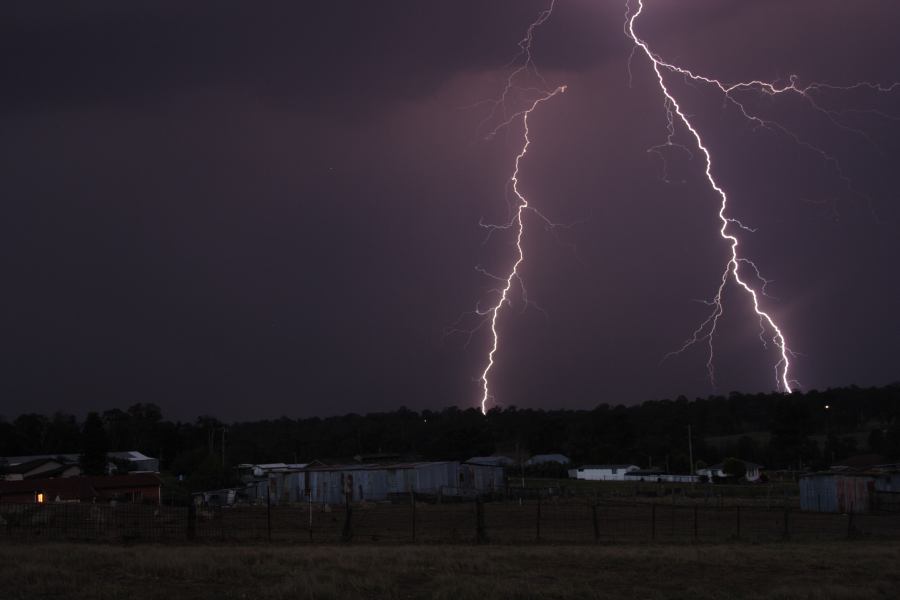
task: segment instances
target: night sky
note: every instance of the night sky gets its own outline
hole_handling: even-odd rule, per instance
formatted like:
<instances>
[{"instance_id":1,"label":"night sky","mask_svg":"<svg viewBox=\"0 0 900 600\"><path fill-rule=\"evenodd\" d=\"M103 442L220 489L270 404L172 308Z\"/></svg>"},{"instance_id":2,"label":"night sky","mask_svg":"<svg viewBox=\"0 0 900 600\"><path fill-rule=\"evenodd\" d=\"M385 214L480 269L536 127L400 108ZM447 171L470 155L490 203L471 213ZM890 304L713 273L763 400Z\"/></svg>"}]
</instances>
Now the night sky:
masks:
<instances>
[{"instance_id":1,"label":"night sky","mask_svg":"<svg viewBox=\"0 0 900 600\"><path fill-rule=\"evenodd\" d=\"M185 419L208 413L230 420L479 405L479 377L490 340L484 328L471 337L444 334L460 316L491 299L496 282L476 271L504 272L513 257L510 236L487 236L479 222L501 222L507 215L506 187L522 138L516 124L486 140L484 100L498 95L520 39L547 1L120 2L39 2L28 0L0 4L0 186L4 208L0 221L0 414L96 410L154 401L170 417ZM628 82L629 40L623 35L624 1L559 0L552 18L535 32L534 59L550 85L567 84L568 91L541 106L530 119L532 144L519 176L528 201L565 228L549 231L537 219L526 219L524 280L535 307L524 311L520 296L500 320L503 335L492 380L499 405L580 408L668 397L773 390L775 353L762 347L747 300L730 287L717 345L718 386L710 387L702 346L661 363L705 317L728 253L716 223L717 199L704 182L701 156L670 152L666 182L661 159L646 150L666 139L665 111L647 59L637 53ZM849 190L830 163L778 133L752 128L714 90L669 79L713 153L713 172L731 197L732 214L758 231L741 234L743 248L772 282L765 303L798 353L793 374L804 389L887 384L900 379L900 289L895 262L900 256L900 93L824 93L818 98L861 134L837 128L799 99L744 97L750 106L834 155L853 184ZM647 0L638 33L663 57L726 81L799 77L802 83L900 82L900 4L893 0ZM692 144L681 128L677 141Z\"/></svg>"}]
</instances>

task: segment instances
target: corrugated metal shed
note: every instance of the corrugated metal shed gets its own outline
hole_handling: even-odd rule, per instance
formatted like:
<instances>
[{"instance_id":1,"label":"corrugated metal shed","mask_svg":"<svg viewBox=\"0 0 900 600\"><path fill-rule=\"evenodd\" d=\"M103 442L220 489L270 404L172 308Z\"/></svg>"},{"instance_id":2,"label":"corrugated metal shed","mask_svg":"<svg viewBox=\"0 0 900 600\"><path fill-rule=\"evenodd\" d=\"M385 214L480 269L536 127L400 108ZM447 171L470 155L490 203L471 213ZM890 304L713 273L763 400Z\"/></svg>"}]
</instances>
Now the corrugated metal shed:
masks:
<instances>
[{"instance_id":1,"label":"corrugated metal shed","mask_svg":"<svg viewBox=\"0 0 900 600\"><path fill-rule=\"evenodd\" d=\"M314 502L334 504L344 501L345 489L349 490L353 501L378 501L388 499L390 495L411 492L439 494L443 488L455 487L459 469L459 462L423 462L421 463L403 463L387 465L343 465L313 468L304 471L303 494L310 493Z\"/></svg>"},{"instance_id":2,"label":"corrugated metal shed","mask_svg":"<svg viewBox=\"0 0 900 600\"><path fill-rule=\"evenodd\" d=\"M382 501L390 499L392 495L413 493L451 496L500 491L504 485L503 469L495 466L461 464L455 461L372 464L319 465L293 470L274 470L267 473L264 477L248 483L248 497L257 502L266 502L267 495L274 504L309 502L324 504L338 504L345 502L345 493L349 491L352 501Z\"/></svg>"},{"instance_id":3,"label":"corrugated metal shed","mask_svg":"<svg viewBox=\"0 0 900 600\"><path fill-rule=\"evenodd\" d=\"M459 478L459 486L464 492L479 493L488 493L501 491L504 486L504 470L502 466L496 465L475 464L471 463L465 463L460 465Z\"/></svg>"},{"instance_id":4,"label":"corrugated metal shed","mask_svg":"<svg viewBox=\"0 0 900 600\"><path fill-rule=\"evenodd\" d=\"M875 477L867 474L825 472L805 475L800 478L800 501L802 510L817 512L844 513L865 513L871 510L875 486Z\"/></svg>"},{"instance_id":5,"label":"corrugated metal shed","mask_svg":"<svg viewBox=\"0 0 900 600\"><path fill-rule=\"evenodd\" d=\"M892 493L900 493L900 472L889 472L878 475L875 482L875 490L879 492Z\"/></svg>"}]
</instances>

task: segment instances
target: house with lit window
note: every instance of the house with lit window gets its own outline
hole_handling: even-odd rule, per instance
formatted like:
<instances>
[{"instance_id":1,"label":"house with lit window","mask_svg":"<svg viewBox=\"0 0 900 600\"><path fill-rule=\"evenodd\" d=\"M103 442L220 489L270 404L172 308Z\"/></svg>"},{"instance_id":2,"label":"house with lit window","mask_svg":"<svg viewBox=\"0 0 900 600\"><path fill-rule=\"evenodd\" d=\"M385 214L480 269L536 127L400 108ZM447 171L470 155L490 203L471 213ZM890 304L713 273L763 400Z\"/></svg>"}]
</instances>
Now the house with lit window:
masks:
<instances>
[{"instance_id":1,"label":"house with lit window","mask_svg":"<svg viewBox=\"0 0 900 600\"><path fill-rule=\"evenodd\" d=\"M33 503L75 502L101 503L112 502L160 504L162 481L157 474L149 473L135 473L133 474L106 476L82 476L59 478L35 478L13 481L0 481L0 503L12 504Z\"/></svg>"}]
</instances>

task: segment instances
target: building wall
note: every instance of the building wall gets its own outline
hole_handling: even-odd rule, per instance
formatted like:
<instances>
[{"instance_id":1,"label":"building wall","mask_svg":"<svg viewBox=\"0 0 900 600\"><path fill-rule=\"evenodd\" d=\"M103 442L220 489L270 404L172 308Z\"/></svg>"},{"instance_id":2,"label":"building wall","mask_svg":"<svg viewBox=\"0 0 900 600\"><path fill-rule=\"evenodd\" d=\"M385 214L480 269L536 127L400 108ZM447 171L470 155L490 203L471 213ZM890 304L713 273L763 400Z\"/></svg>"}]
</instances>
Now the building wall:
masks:
<instances>
[{"instance_id":1,"label":"building wall","mask_svg":"<svg viewBox=\"0 0 900 600\"><path fill-rule=\"evenodd\" d=\"M871 492L874 492L874 478L864 476L851 476L835 474L819 474L800 478L800 493L801 509L816 512L849 513L865 513L871 509Z\"/></svg>"},{"instance_id":2,"label":"building wall","mask_svg":"<svg viewBox=\"0 0 900 600\"><path fill-rule=\"evenodd\" d=\"M499 466L479 465L466 463L459 466L459 488L465 493L488 493L501 491L504 487L505 481L503 468Z\"/></svg>"}]
</instances>

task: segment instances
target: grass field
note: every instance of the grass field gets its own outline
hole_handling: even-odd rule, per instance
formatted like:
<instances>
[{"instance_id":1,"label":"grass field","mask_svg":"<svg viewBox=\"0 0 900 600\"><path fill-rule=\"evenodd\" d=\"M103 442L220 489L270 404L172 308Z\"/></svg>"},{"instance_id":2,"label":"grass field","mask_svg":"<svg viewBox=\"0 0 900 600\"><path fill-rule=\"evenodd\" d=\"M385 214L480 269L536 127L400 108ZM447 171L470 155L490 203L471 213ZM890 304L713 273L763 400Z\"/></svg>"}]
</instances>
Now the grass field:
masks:
<instances>
[{"instance_id":1,"label":"grass field","mask_svg":"<svg viewBox=\"0 0 900 600\"><path fill-rule=\"evenodd\" d=\"M900 587L900 548L896 543L855 541L823 544L573 546L378 546L356 547L322 546L300 548L288 546L196 546L52 544L0 544L0 597L4 600L30 600L48 598L149 600L245 598L256 600L320 598L361 599L435 598L456 600L506 598L539 599L562 598L681 598L694 600L743 598L806 599L895 598Z\"/></svg>"}]
</instances>

